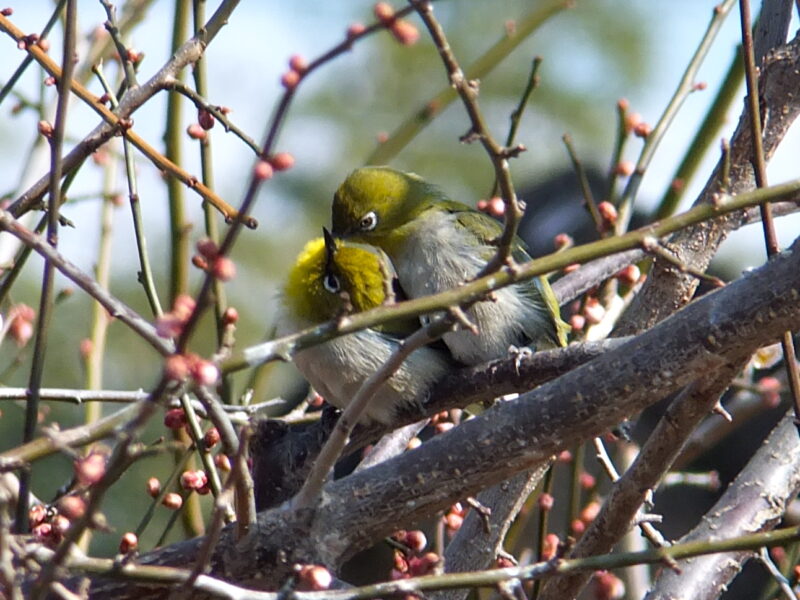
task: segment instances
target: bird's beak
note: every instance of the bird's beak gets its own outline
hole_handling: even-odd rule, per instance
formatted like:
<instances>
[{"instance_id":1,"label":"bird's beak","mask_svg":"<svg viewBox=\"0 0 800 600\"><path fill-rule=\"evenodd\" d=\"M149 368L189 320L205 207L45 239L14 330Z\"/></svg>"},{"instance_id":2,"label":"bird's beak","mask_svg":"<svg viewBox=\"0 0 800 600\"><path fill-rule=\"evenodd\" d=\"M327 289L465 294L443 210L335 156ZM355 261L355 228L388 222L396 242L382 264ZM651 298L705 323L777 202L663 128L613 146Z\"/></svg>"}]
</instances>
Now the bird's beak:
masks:
<instances>
[{"instance_id":1,"label":"bird's beak","mask_svg":"<svg viewBox=\"0 0 800 600\"><path fill-rule=\"evenodd\" d=\"M326 250L327 260L329 262L331 262L336 251L336 240L332 234L327 228L323 227L323 236Z\"/></svg>"}]
</instances>

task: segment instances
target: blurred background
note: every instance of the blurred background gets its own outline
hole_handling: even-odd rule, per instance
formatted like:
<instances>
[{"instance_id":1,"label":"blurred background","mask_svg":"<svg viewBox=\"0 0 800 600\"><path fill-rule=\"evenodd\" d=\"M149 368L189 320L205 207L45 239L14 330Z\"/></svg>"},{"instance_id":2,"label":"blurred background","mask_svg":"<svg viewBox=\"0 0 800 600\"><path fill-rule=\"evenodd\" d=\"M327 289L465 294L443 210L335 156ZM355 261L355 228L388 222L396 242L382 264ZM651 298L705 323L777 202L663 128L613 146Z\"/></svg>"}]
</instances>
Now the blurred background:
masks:
<instances>
[{"instance_id":1,"label":"blurred background","mask_svg":"<svg viewBox=\"0 0 800 600\"><path fill-rule=\"evenodd\" d=\"M529 149L511 164L513 177L535 225L526 230L537 253L551 252L554 235L580 229L574 214L582 212L580 191L561 137L568 132L583 163L602 178L608 173L617 129L617 101L622 98L651 126L657 122L704 33L716 2L691 0L657 3L585 0L551 18L480 82L480 105L497 139L505 138L511 113L524 90L534 56L541 56L540 83L521 122L517 140ZM237 345L240 349L270 337L280 282L303 244L328 224L331 195L349 171L367 162L383 140L448 86L437 52L423 31L416 46L402 47L386 31L370 37L302 82L276 148L293 154L297 165L264 185L253 213L259 229L243 231L232 255L239 273L226 287L230 304L240 311ZM341 41L352 22L372 23L372 1L242 2L207 51L209 102L231 108L229 119L258 141L283 91L280 80L293 53L311 60ZM472 205L489 194L494 179L482 146L458 142L469 126L461 104L455 101L391 160L392 165L439 183L451 196ZM0 197L13 199L49 169L37 132L40 104L50 120L55 89L43 86L44 72L33 64L0 107ZM697 77L708 89L691 94L678 115L643 180L636 209L645 215L657 206L734 57L739 39L738 12L731 12ZM515 0L469 3L442 0L434 6L462 66L470 65L542 2ZM59 250L89 273L97 260L104 170L89 163L79 173L62 212L74 226L61 228ZM86 377L79 347L90 328L90 302L78 289L56 306L44 382L45 387L83 387ZM142 211L157 284L164 303L169 290L169 220L167 190L160 173L139 154L136 159ZM103 385L110 389L149 389L161 369L158 357L122 325L112 322L103 370ZM138 268L123 169L119 168L114 183L123 201L114 212L111 291L148 318L152 316L136 276ZM127 45L146 55L138 70L140 83L154 74L168 58L176 3L164 0L117 5L138 5L143 19L126 37ZM254 160L253 152L218 124L210 133L217 192L235 207L241 201ZM738 231L725 243L712 269L727 280L766 259L759 226ZM289 365L271 365L256 374L242 373L235 378L237 392L256 384L256 400L303 395L303 384ZM167 94L162 92L134 114L134 130L162 150ZM7 340L0 350L0 384L26 386L31 351ZM26 32L40 31L55 5L47 0L8 1L14 23ZM791 133L770 165L771 184L797 177L798 131ZM107 18L99 2L79 0L79 56ZM33 256L9 300L37 307L42 262ZM67 459L56 457L34 472L34 491L46 500L64 481L52 474L69 472ZM8 402L1 406L0 438L3 450L19 443L22 404ZM95 113L74 101L69 114L67 149L97 125ZM138 520L123 499L131 492L117 485L105 506L109 521L121 529ZM694 180L687 182L681 209L690 206L719 157L719 145L712 146ZM7 36L0 37L0 85L5 83L25 56ZM50 406L44 420L67 428L82 419L74 406ZM199 196L185 193L193 241L204 236ZM200 174L197 142L183 136L183 164L190 173ZM133 482L167 472L167 465L144 462L125 477ZM779 220L780 239L787 245L800 230L797 217ZM215 349L211 326L193 344L206 357ZM742 106L740 91L720 136L731 135ZM115 537L96 535L97 552L114 552ZM636 162L643 142L632 137L623 158ZM197 120L196 109L185 100L182 131ZM60 58L60 31L58 25L51 36L51 57ZM190 290L196 290L201 272L193 270ZM59 277L56 289L66 291L73 284ZM87 85L98 96L103 90L93 78ZM107 76L116 77L116 65L106 64Z\"/></svg>"}]
</instances>

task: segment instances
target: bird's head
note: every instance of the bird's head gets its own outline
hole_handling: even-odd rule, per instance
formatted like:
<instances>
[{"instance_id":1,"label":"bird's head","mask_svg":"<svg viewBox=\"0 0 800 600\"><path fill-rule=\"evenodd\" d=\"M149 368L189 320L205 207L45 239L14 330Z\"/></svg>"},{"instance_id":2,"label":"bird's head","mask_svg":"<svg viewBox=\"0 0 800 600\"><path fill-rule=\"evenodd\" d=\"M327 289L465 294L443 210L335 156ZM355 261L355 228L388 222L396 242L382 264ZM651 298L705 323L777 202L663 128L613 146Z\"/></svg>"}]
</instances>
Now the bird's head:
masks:
<instances>
[{"instance_id":1,"label":"bird's head","mask_svg":"<svg viewBox=\"0 0 800 600\"><path fill-rule=\"evenodd\" d=\"M387 257L377 248L336 239L325 229L324 236L308 242L298 257L289 274L284 290L284 301L297 317L313 324L320 323L346 313L363 311L378 306L384 302L393 271Z\"/></svg>"},{"instance_id":2,"label":"bird's head","mask_svg":"<svg viewBox=\"0 0 800 600\"><path fill-rule=\"evenodd\" d=\"M384 166L358 168L353 171L335 193L332 209L332 226L334 234L380 245L396 230L417 218L425 210L431 206L431 200L437 196L438 190L413 173L406 173Z\"/></svg>"}]
</instances>

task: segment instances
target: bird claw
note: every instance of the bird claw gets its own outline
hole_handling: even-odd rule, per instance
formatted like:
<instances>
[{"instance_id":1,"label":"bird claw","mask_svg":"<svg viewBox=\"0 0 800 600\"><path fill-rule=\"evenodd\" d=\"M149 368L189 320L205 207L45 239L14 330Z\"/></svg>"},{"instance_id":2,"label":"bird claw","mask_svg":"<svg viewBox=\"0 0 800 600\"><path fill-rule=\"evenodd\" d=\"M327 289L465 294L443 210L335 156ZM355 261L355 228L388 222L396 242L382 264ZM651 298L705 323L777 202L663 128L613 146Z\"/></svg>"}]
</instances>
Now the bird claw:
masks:
<instances>
[{"instance_id":1,"label":"bird claw","mask_svg":"<svg viewBox=\"0 0 800 600\"><path fill-rule=\"evenodd\" d=\"M534 352L528 347L518 347L514 345L510 345L508 351L508 356L514 358L515 371L518 377L520 374L520 367L524 361L530 359Z\"/></svg>"}]
</instances>

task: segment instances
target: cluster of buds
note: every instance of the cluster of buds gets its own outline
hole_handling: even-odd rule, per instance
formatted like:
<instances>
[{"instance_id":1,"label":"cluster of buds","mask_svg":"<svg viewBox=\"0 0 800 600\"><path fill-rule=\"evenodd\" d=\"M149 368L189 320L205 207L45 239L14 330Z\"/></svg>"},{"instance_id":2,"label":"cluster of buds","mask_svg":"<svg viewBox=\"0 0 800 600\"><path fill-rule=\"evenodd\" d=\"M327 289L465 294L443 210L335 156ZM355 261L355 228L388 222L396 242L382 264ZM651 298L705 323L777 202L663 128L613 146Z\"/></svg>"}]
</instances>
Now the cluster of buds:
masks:
<instances>
[{"instance_id":1,"label":"cluster of buds","mask_svg":"<svg viewBox=\"0 0 800 600\"><path fill-rule=\"evenodd\" d=\"M216 279L226 282L234 278L236 274L236 270L235 263L228 257L220 254L217 244L212 240L208 238L203 238L198 241L196 245L197 253L192 258L192 263L197 267L213 275Z\"/></svg>"},{"instance_id":2,"label":"cluster of buds","mask_svg":"<svg viewBox=\"0 0 800 600\"><path fill-rule=\"evenodd\" d=\"M632 133L638 137L643 138L647 138L652 131L652 127L644 121L641 114L628 112L629 107L629 103L627 99L621 98L617 103L618 110L622 114L624 130L627 135Z\"/></svg>"},{"instance_id":3,"label":"cluster of buds","mask_svg":"<svg viewBox=\"0 0 800 600\"><path fill-rule=\"evenodd\" d=\"M593 521L597 516L601 508L600 502L595 501L590 501L581 511L576 519L573 520L570 526L573 533L576 537L580 536Z\"/></svg>"},{"instance_id":4,"label":"cluster of buds","mask_svg":"<svg viewBox=\"0 0 800 600\"><path fill-rule=\"evenodd\" d=\"M213 386L218 382L220 374L219 369L216 364L193 353L187 353L185 354L173 354L166 359L164 365L164 372L167 377L174 381L184 381L190 377L197 384L203 386Z\"/></svg>"},{"instance_id":5,"label":"cluster of buds","mask_svg":"<svg viewBox=\"0 0 800 600\"><path fill-rule=\"evenodd\" d=\"M207 486L207 477L204 471L185 471L181 477L181 484L184 489L196 489L193 485L202 481L204 477ZM161 501L162 505L171 510L176 510L180 509L183 503L183 497L177 493L172 492L164 495ZM156 477L152 477L147 481L146 490L149 496L153 498L158 498L162 490L160 481ZM197 475L197 473L202 473L202 475Z\"/></svg>"},{"instance_id":6,"label":"cluster of buds","mask_svg":"<svg viewBox=\"0 0 800 600\"><path fill-rule=\"evenodd\" d=\"M96 452L90 452L87 456L76 459L73 463L73 467L76 480L80 486L88 487L98 482L105 475L107 458L105 453Z\"/></svg>"},{"instance_id":7,"label":"cluster of buds","mask_svg":"<svg viewBox=\"0 0 800 600\"><path fill-rule=\"evenodd\" d=\"M22 50L28 50L31 46L36 45L46 52L50 48L49 41L42 39L38 33L31 33L21 38L17 43L17 47ZM9 11L13 9L3 9L3 11ZM5 17L5 12L3 12L3 13Z\"/></svg>"},{"instance_id":8,"label":"cluster of buds","mask_svg":"<svg viewBox=\"0 0 800 600\"><path fill-rule=\"evenodd\" d=\"M28 514L32 534L41 542L49 547L54 547L60 543L68 529L74 521L84 516L86 512L86 501L81 495L71 494L61 498L54 507L38 504L31 507Z\"/></svg>"},{"instance_id":9,"label":"cluster of buds","mask_svg":"<svg viewBox=\"0 0 800 600\"><path fill-rule=\"evenodd\" d=\"M440 434L450 430L460 423L463 412L461 409L452 409L437 413L431 417L430 424L434 429L434 434Z\"/></svg>"},{"instance_id":10,"label":"cluster of buds","mask_svg":"<svg viewBox=\"0 0 800 600\"><path fill-rule=\"evenodd\" d=\"M290 57L289 62L289 69L282 75L281 80L282 85L288 90L293 90L299 83L308 70L308 64L305 58L302 55L296 54Z\"/></svg>"},{"instance_id":11,"label":"cluster of buds","mask_svg":"<svg viewBox=\"0 0 800 600\"><path fill-rule=\"evenodd\" d=\"M419 555L408 555L399 551L395 551L394 556L394 564L389 577L393 580L397 580L434 574L441 571L442 561L441 557L437 554L433 552L429 552Z\"/></svg>"},{"instance_id":12,"label":"cluster of buds","mask_svg":"<svg viewBox=\"0 0 800 600\"><path fill-rule=\"evenodd\" d=\"M53 507L49 507L39 504L31 507L28 514L31 532L37 540L46 546L52 548L56 547L60 542L71 524L70 519Z\"/></svg>"},{"instance_id":13,"label":"cluster of buds","mask_svg":"<svg viewBox=\"0 0 800 600\"><path fill-rule=\"evenodd\" d=\"M191 138L200 141L204 141L208 139L207 131L213 128L216 121L214 114L208 109L204 107L198 107L198 117L197 122L190 124L187 128L187 135ZM223 106L219 106L215 109L226 116L232 110L228 107Z\"/></svg>"},{"instance_id":14,"label":"cluster of buds","mask_svg":"<svg viewBox=\"0 0 800 600\"><path fill-rule=\"evenodd\" d=\"M400 44L408 46L417 42L419 38L419 30L410 22L397 18L396 14L392 6L386 2L377 2L374 7L374 13L379 22L391 32L394 37Z\"/></svg>"},{"instance_id":15,"label":"cluster of buds","mask_svg":"<svg viewBox=\"0 0 800 600\"><path fill-rule=\"evenodd\" d=\"M179 336L182 332L184 327L190 318L196 306L195 300L190 296L186 294L180 294L175 299L172 310L160 316L156 321L156 332L160 337L167 338L174 338Z\"/></svg>"},{"instance_id":16,"label":"cluster of buds","mask_svg":"<svg viewBox=\"0 0 800 600\"><path fill-rule=\"evenodd\" d=\"M436 573L441 567L441 557L433 552L424 552L427 545L427 538L421 530L399 530L393 534L392 538L398 542L403 547L395 550L394 555L394 564L390 576L392 580L404 579Z\"/></svg>"},{"instance_id":17,"label":"cluster of buds","mask_svg":"<svg viewBox=\"0 0 800 600\"><path fill-rule=\"evenodd\" d=\"M36 313L34 309L25 304L15 304L9 311L7 317L9 324L8 329L9 333L19 347L25 346L32 336L34 331L33 322L36 317Z\"/></svg>"},{"instance_id":18,"label":"cluster of buds","mask_svg":"<svg viewBox=\"0 0 800 600\"><path fill-rule=\"evenodd\" d=\"M188 491L195 491L201 495L207 495L210 491L208 476L204 470L196 470L194 471L188 470L181 473L180 482L182 488Z\"/></svg>"},{"instance_id":19,"label":"cluster of buds","mask_svg":"<svg viewBox=\"0 0 800 600\"><path fill-rule=\"evenodd\" d=\"M459 501L451 507L443 517L447 533L451 538L459 530L463 523L467 510Z\"/></svg>"},{"instance_id":20,"label":"cluster of buds","mask_svg":"<svg viewBox=\"0 0 800 600\"><path fill-rule=\"evenodd\" d=\"M285 152L279 152L266 159L262 159L257 162L254 168L254 177L260 181L270 180L276 171L285 171L291 169L294 165L295 160L292 154Z\"/></svg>"}]
</instances>

